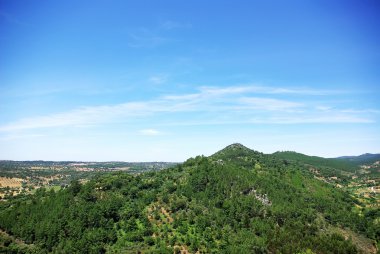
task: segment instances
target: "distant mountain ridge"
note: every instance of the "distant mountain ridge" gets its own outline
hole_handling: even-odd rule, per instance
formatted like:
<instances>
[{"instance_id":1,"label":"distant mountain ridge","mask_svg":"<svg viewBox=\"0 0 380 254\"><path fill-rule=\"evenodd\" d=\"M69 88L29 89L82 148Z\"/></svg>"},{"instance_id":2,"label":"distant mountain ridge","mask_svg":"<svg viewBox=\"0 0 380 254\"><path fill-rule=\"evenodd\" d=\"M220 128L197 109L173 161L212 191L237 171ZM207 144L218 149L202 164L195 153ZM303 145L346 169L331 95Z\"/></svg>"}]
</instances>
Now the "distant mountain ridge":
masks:
<instances>
[{"instance_id":1,"label":"distant mountain ridge","mask_svg":"<svg viewBox=\"0 0 380 254\"><path fill-rule=\"evenodd\" d=\"M357 164L370 164L380 160L380 154L376 154L367 153L357 156L343 156L335 158L336 159L340 160L347 161Z\"/></svg>"},{"instance_id":2,"label":"distant mountain ridge","mask_svg":"<svg viewBox=\"0 0 380 254\"><path fill-rule=\"evenodd\" d=\"M377 161L380 161L380 154L374 154L368 153L357 156L343 156L335 158L327 158L316 156L311 156L293 151L280 151L270 154L266 154L253 150L239 143L234 143L229 145L209 157L229 161L244 160L260 162L261 161L268 161L267 157L272 161L276 159L281 159L290 162L296 162L313 166L320 168L321 167L328 169L328 168L335 173L339 173L336 171L349 172L353 172L358 169L360 165L367 164L371 164Z\"/></svg>"},{"instance_id":3,"label":"distant mountain ridge","mask_svg":"<svg viewBox=\"0 0 380 254\"><path fill-rule=\"evenodd\" d=\"M304 154L291 151L285 151L283 152L277 152L273 153L273 155L279 158L286 159L286 160L302 162L311 165L320 167L320 166L333 168L346 171L351 171L356 169L357 165L349 161L344 160L340 160L336 158L326 158L315 156L309 156Z\"/></svg>"}]
</instances>

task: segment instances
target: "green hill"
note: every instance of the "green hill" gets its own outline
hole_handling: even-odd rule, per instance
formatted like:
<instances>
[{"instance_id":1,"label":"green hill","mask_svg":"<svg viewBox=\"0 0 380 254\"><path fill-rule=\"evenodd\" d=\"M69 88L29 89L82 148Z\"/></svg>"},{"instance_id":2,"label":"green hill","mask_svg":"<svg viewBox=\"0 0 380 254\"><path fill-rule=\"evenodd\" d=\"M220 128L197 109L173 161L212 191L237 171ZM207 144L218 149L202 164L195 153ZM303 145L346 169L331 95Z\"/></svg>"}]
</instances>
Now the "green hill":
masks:
<instances>
[{"instance_id":1,"label":"green hill","mask_svg":"<svg viewBox=\"0 0 380 254\"><path fill-rule=\"evenodd\" d=\"M380 161L380 154L373 154L367 153L357 156L344 156L336 158L337 159L343 161L347 161L353 164L359 165L366 164L371 164L377 162L375 161Z\"/></svg>"},{"instance_id":2,"label":"green hill","mask_svg":"<svg viewBox=\"0 0 380 254\"><path fill-rule=\"evenodd\" d=\"M217 152L210 157L219 158L221 158L236 159L240 157L247 156L252 157L252 158L260 156L262 153L252 150L239 143L234 143Z\"/></svg>"},{"instance_id":3,"label":"green hill","mask_svg":"<svg viewBox=\"0 0 380 254\"><path fill-rule=\"evenodd\" d=\"M27 247L18 249L17 244L8 242L0 247L0 251L40 253L139 253L178 253L182 251L207 253L376 253L375 242L379 240L379 228L375 221L380 214L375 212L358 214L353 209L358 201L346 193L328 184L315 179L304 165L280 158L276 155L267 155L254 151L239 144L233 144L209 157L198 156L170 169L133 176L126 173L101 174L85 184L74 182L66 189L55 192L41 189L31 196L19 196L11 201L2 203L0 211L0 228L12 236L23 241Z\"/></svg>"},{"instance_id":4,"label":"green hill","mask_svg":"<svg viewBox=\"0 0 380 254\"><path fill-rule=\"evenodd\" d=\"M357 165L353 163L348 160L343 160L336 158L325 158L314 156L310 156L295 152L289 151L285 151L283 152L277 152L272 155L274 155L279 158L280 158L293 161L301 162L315 166L320 167L328 167L338 169L344 171L352 171L357 169Z\"/></svg>"},{"instance_id":5,"label":"green hill","mask_svg":"<svg viewBox=\"0 0 380 254\"><path fill-rule=\"evenodd\" d=\"M336 159L337 158L325 158L314 156L310 156L295 152L289 151L285 151L283 152L277 152L272 154L277 158L285 160L285 161L298 164L305 167L308 167L310 171L317 172L319 176L326 178L337 177L341 181L348 182L354 174L359 168L358 165L349 161Z\"/></svg>"}]
</instances>

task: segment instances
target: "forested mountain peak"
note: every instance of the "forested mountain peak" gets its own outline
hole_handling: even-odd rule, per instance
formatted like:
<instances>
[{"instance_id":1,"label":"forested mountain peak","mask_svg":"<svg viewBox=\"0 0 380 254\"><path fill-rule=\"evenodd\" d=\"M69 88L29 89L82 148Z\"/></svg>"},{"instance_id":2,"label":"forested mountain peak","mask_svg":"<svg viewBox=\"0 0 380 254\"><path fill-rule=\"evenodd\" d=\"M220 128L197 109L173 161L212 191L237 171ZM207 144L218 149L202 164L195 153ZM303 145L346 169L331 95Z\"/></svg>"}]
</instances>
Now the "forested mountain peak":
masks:
<instances>
[{"instance_id":1,"label":"forested mountain peak","mask_svg":"<svg viewBox=\"0 0 380 254\"><path fill-rule=\"evenodd\" d=\"M254 157L262 153L260 153L249 148L239 143L234 143L232 144L227 146L223 149L217 152L211 156L211 158L235 160L244 157Z\"/></svg>"},{"instance_id":2,"label":"forested mountain peak","mask_svg":"<svg viewBox=\"0 0 380 254\"><path fill-rule=\"evenodd\" d=\"M241 149L246 149L250 150L250 149L240 143L234 143L232 144L227 146L222 150L226 150L230 149L234 150Z\"/></svg>"}]
</instances>

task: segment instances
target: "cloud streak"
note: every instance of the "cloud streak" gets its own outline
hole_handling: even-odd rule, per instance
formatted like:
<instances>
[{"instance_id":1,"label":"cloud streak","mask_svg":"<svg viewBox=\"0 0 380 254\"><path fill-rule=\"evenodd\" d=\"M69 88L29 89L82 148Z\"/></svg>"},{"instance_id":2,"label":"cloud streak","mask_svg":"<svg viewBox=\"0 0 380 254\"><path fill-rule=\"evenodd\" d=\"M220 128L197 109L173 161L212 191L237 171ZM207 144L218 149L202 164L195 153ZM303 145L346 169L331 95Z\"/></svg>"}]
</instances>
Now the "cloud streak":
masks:
<instances>
[{"instance_id":1,"label":"cloud streak","mask_svg":"<svg viewBox=\"0 0 380 254\"><path fill-rule=\"evenodd\" d=\"M166 30L183 29L191 28L193 26L189 23L183 23L175 21L170 20L166 20L166 21L161 22L159 26L159 29Z\"/></svg>"},{"instance_id":2,"label":"cloud streak","mask_svg":"<svg viewBox=\"0 0 380 254\"><path fill-rule=\"evenodd\" d=\"M149 136L157 136L162 134L161 132L155 129L142 129L144 130L140 130L139 133L140 135Z\"/></svg>"},{"instance_id":3,"label":"cloud streak","mask_svg":"<svg viewBox=\"0 0 380 254\"><path fill-rule=\"evenodd\" d=\"M258 124L262 123L279 124L324 123L371 123L375 121L373 115L378 114L378 110L370 109L335 109L336 105L315 106L316 101L291 100L277 97L291 93L296 94L312 94L318 97L321 93L315 90L276 88L257 86L233 86L229 87L199 87L195 93L164 95L153 100L121 103L122 104L81 107L70 111L47 115L20 119L0 126L0 131L5 132L44 128L77 127L90 126L122 122L129 122L133 123L139 119L149 119L157 116L165 122L175 121L175 115L179 113L186 116L190 126L192 121L202 124L200 116L205 117L204 124L212 122L223 124L244 123ZM151 129L147 129L144 134L157 134ZM329 93L328 90L322 93Z\"/></svg>"},{"instance_id":4,"label":"cloud streak","mask_svg":"<svg viewBox=\"0 0 380 254\"><path fill-rule=\"evenodd\" d=\"M258 110L275 111L284 111L295 110L303 107L303 104L286 100L282 100L270 98L250 97L244 97L239 100L242 105L244 105L248 109Z\"/></svg>"},{"instance_id":5,"label":"cloud streak","mask_svg":"<svg viewBox=\"0 0 380 254\"><path fill-rule=\"evenodd\" d=\"M130 40L128 43L128 46L134 48L153 48L161 45L166 43L171 40L170 39L166 37L143 30L146 32L132 33L129 34Z\"/></svg>"},{"instance_id":6,"label":"cloud streak","mask_svg":"<svg viewBox=\"0 0 380 254\"><path fill-rule=\"evenodd\" d=\"M292 117L294 116L282 117L274 117L259 119L253 119L249 122L259 124L327 124L325 123L331 124L338 123L336 124L343 123L349 123L364 124L372 123L375 121L368 118L346 115L333 114L329 116L324 115L322 116L316 116L310 117L304 116Z\"/></svg>"},{"instance_id":7,"label":"cloud streak","mask_svg":"<svg viewBox=\"0 0 380 254\"><path fill-rule=\"evenodd\" d=\"M164 83L167 82L168 77L166 76L168 75L156 75L152 76L148 79L151 83L159 85Z\"/></svg>"}]
</instances>

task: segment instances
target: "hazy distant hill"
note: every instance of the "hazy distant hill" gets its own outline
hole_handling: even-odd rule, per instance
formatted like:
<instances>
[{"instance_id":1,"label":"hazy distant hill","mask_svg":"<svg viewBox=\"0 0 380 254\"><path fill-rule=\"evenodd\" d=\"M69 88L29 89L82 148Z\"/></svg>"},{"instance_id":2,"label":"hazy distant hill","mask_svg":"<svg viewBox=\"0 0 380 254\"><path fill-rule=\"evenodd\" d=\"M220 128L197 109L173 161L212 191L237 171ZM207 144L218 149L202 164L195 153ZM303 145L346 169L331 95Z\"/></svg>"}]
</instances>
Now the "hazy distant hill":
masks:
<instances>
[{"instance_id":1,"label":"hazy distant hill","mask_svg":"<svg viewBox=\"0 0 380 254\"><path fill-rule=\"evenodd\" d=\"M283 152L277 152L272 155L276 156L276 157L292 161L296 161L306 163L315 166L321 167L321 166L325 167L329 167L346 171L351 171L357 169L357 165L349 160L343 160L336 158L325 158L314 156L310 156L295 152L289 151L285 151Z\"/></svg>"},{"instance_id":2,"label":"hazy distant hill","mask_svg":"<svg viewBox=\"0 0 380 254\"><path fill-rule=\"evenodd\" d=\"M343 161L347 161L351 163L353 163L357 165L360 164L371 164L377 161L380 161L380 154L373 154L367 153L357 156L344 156L336 158L337 159Z\"/></svg>"},{"instance_id":3,"label":"hazy distant hill","mask_svg":"<svg viewBox=\"0 0 380 254\"><path fill-rule=\"evenodd\" d=\"M240 144L233 144L209 157L199 156L169 169L135 175L120 172L101 175L84 184L75 181L67 188L57 192L40 189L33 196L18 196L13 200L1 203L0 216L0 228L26 243L21 246L5 236L0 243L0 251L13 251L43 253L180 253L298 253L375 253L380 231L376 220L380 215L378 211L364 208L358 212L353 208L361 205L359 201L344 191L315 178L305 163L338 163L333 160L322 160L317 157L311 159L295 153L280 153L269 155L252 150Z\"/></svg>"}]
</instances>

